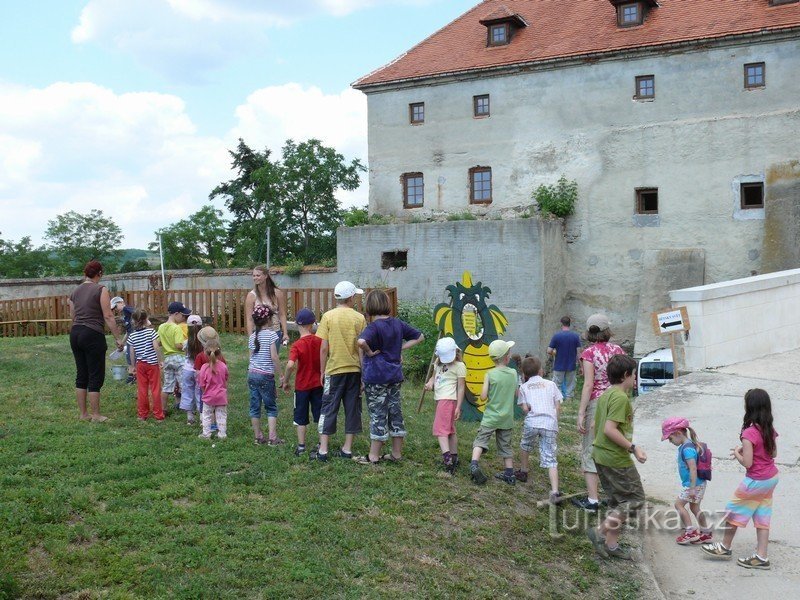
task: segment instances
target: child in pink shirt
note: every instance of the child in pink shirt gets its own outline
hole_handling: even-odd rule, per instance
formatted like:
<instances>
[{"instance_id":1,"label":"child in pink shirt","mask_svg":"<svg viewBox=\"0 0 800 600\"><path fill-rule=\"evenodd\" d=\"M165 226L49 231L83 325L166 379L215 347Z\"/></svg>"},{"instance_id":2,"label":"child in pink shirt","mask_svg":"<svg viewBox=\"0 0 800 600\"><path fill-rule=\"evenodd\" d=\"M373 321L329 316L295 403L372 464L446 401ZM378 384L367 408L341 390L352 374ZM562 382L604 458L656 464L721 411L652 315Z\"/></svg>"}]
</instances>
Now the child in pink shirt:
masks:
<instances>
[{"instance_id":1,"label":"child in pink shirt","mask_svg":"<svg viewBox=\"0 0 800 600\"><path fill-rule=\"evenodd\" d=\"M202 426L203 430L199 437L205 439L211 439L211 426L215 419L218 427L217 439L226 439L227 409L228 400L227 395L228 369L222 358L221 350L217 341L209 341L203 350L208 359L208 363L202 365L198 377L202 392L203 409L202 414Z\"/></svg>"}]
</instances>

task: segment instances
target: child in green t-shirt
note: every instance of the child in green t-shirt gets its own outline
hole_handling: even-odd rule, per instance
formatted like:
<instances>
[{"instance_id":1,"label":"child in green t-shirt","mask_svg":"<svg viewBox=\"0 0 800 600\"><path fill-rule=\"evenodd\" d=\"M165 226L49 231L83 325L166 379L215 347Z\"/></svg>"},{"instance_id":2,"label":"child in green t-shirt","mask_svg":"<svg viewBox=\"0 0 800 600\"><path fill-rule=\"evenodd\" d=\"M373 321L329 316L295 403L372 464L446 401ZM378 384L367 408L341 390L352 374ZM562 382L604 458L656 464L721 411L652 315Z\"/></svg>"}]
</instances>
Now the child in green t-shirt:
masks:
<instances>
[{"instance_id":1,"label":"child in green t-shirt","mask_svg":"<svg viewBox=\"0 0 800 600\"><path fill-rule=\"evenodd\" d=\"M187 316L191 314L191 310L186 307L180 302L174 301L169 304L168 309L169 316L167 321L161 324L157 329L159 341L163 350L163 361L161 367L163 378L161 398L163 408L169 406L169 396L175 393L176 386L180 381L183 365L185 361L184 350L187 339L180 325L185 323Z\"/></svg>"},{"instance_id":2,"label":"child in green t-shirt","mask_svg":"<svg viewBox=\"0 0 800 600\"><path fill-rule=\"evenodd\" d=\"M645 503L645 496L640 477L632 458L643 464L647 459L645 451L633 443L633 409L629 395L636 384L637 362L626 355L615 355L609 360L606 373L611 386L598 398L595 419L595 435L592 455L602 487L609 496L609 505L611 509L597 528L587 529L587 535L600 556L631 560L630 553L618 546L619 530L629 516L634 514Z\"/></svg>"},{"instance_id":3,"label":"child in green t-shirt","mask_svg":"<svg viewBox=\"0 0 800 600\"><path fill-rule=\"evenodd\" d=\"M513 467L513 452L511 442L515 401L518 391L518 376L516 371L508 366L510 358L509 351L514 345L514 341L494 340L489 347L489 355L496 367L488 371L484 380L480 399L488 401L485 407L483 418L474 442L470 469L472 481L481 486L488 480L479 467L479 461L483 452L487 450L489 441L494 433L499 454L504 460L504 471L494 475L499 479L511 485L516 483Z\"/></svg>"}]
</instances>

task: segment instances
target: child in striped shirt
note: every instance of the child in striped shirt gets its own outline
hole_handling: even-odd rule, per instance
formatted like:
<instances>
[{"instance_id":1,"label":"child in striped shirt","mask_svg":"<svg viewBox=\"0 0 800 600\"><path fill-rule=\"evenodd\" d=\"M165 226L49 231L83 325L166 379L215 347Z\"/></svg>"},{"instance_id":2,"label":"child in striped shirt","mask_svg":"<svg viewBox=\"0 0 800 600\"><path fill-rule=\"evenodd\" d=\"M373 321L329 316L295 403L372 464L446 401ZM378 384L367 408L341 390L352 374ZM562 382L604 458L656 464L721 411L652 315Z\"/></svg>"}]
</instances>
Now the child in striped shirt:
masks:
<instances>
[{"instance_id":1,"label":"child in striped shirt","mask_svg":"<svg viewBox=\"0 0 800 600\"><path fill-rule=\"evenodd\" d=\"M160 390L160 370L159 365L162 361L161 348L157 332L152 327L146 311L142 309L137 309L132 316L134 331L128 335L127 343L131 349L131 362L135 364L137 388L137 409L139 421L146 421L150 412L150 402L148 398L148 390L152 397L152 413L157 422L165 419Z\"/></svg>"},{"instance_id":2,"label":"child in striped shirt","mask_svg":"<svg viewBox=\"0 0 800 600\"><path fill-rule=\"evenodd\" d=\"M524 382L519 389L518 403L526 416L523 425L520 459L521 467L515 474L517 481L527 482L529 465L529 455L537 441L540 457L540 467L548 469L551 488L549 499L552 504L559 504L562 496L558 489L557 446L558 420L561 408L562 394L555 382L541 378L541 363L538 358L529 356L522 360L522 370Z\"/></svg>"},{"instance_id":3,"label":"child in striped shirt","mask_svg":"<svg viewBox=\"0 0 800 600\"><path fill-rule=\"evenodd\" d=\"M252 315L255 328L249 339L250 359L248 371L248 385L250 392L250 402L249 409L256 445L267 444L275 447L285 442L277 436L277 410L275 373L280 374L280 364L277 346L279 340L277 333L266 326L271 322L272 311L268 306L261 304L254 307ZM268 438L265 440L261 427L261 413L262 403L267 414L268 426ZM283 385L282 377L279 385Z\"/></svg>"}]
</instances>

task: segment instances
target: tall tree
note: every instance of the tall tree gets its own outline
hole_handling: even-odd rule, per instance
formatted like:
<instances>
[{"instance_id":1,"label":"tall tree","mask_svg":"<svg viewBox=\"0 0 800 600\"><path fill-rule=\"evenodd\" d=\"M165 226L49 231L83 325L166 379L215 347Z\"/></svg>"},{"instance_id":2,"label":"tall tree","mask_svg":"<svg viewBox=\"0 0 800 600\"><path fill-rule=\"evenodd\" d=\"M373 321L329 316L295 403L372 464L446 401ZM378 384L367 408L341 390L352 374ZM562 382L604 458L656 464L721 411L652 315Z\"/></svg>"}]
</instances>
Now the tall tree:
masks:
<instances>
[{"instance_id":1,"label":"tall tree","mask_svg":"<svg viewBox=\"0 0 800 600\"><path fill-rule=\"evenodd\" d=\"M156 236L160 235L164 257L165 267L174 269L195 268L220 268L228 265L228 257L226 247L228 234L227 221L222 218L222 211L208 205L190 216L156 232ZM149 244L151 250L158 250L158 241Z\"/></svg>"},{"instance_id":2,"label":"tall tree","mask_svg":"<svg viewBox=\"0 0 800 600\"><path fill-rule=\"evenodd\" d=\"M95 259L103 261L107 271L112 272L116 266L119 254L118 248L123 238L121 230L110 217L106 217L101 210L93 209L87 214L69 211L49 221L44 237L50 241L48 248L58 254L59 262L58 270L62 272L74 272L82 268L86 262Z\"/></svg>"},{"instance_id":3,"label":"tall tree","mask_svg":"<svg viewBox=\"0 0 800 600\"><path fill-rule=\"evenodd\" d=\"M43 247L33 248L30 237L26 236L15 242L0 239L0 278L29 278L40 277L50 274L53 269L53 263L50 256L50 252Z\"/></svg>"}]
</instances>

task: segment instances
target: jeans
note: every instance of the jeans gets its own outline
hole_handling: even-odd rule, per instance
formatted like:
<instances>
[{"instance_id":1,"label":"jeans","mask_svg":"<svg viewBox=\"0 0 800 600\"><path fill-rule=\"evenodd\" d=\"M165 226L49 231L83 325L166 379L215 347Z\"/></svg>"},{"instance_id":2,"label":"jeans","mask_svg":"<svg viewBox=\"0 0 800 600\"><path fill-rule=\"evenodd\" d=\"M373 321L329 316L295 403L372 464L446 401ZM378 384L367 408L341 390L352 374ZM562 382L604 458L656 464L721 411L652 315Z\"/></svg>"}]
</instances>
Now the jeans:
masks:
<instances>
[{"instance_id":1,"label":"jeans","mask_svg":"<svg viewBox=\"0 0 800 600\"><path fill-rule=\"evenodd\" d=\"M576 385L576 370L570 371L553 371L553 381L562 392L562 396L566 399L573 399Z\"/></svg>"},{"instance_id":2,"label":"jeans","mask_svg":"<svg viewBox=\"0 0 800 600\"><path fill-rule=\"evenodd\" d=\"M249 371L248 374L248 386L250 393L249 413L251 418L261 418L261 406L263 404L268 417L277 417L278 413L278 409L276 399L276 389L274 375Z\"/></svg>"}]
</instances>

